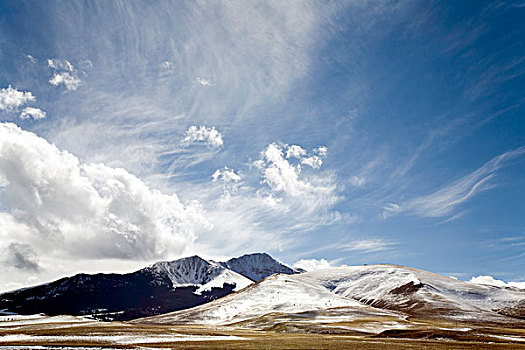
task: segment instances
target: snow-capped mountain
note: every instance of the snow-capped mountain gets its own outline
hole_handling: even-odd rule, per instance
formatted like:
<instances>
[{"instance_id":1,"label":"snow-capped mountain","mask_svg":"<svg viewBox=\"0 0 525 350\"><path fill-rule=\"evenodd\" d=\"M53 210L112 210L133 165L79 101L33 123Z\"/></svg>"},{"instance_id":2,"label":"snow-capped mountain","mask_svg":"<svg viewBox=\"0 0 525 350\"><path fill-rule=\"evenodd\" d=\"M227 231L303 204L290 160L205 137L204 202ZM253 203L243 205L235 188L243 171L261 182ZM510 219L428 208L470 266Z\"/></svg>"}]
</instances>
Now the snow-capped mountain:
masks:
<instances>
[{"instance_id":1,"label":"snow-capped mountain","mask_svg":"<svg viewBox=\"0 0 525 350\"><path fill-rule=\"evenodd\" d=\"M267 254L265 253L256 253L252 254L247 254L237 258L233 258L225 262L220 262L219 264L246 277L255 282L263 279L275 273L292 274L303 272L298 270L293 269L277 261Z\"/></svg>"},{"instance_id":2,"label":"snow-capped mountain","mask_svg":"<svg viewBox=\"0 0 525 350\"><path fill-rule=\"evenodd\" d=\"M381 315L398 315L394 312L386 312L369 306L361 302L332 293L329 289L317 283L302 279L300 275L291 275L275 274L239 292L197 307L181 311L134 321L140 323L177 324L185 323L208 324L228 324L258 318L265 315L276 314L292 314L324 310L335 308L350 308L354 314L374 316Z\"/></svg>"},{"instance_id":3,"label":"snow-capped mountain","mask_svg":"<svg viewBox=\"0 0 525 350\"><path fill-rule=\"evenodd\" d=\"M155 277L152 283L156 283L160 284L165 283L166 277L170 280L173 288L188 286L196 286L200 287L194 292L199 295L204 291L210 291L212 287L222 287L224 283L231 284L235 284L234 292L239 290L253 283L253 281L236 272L228 269L216 262L205 260L198 256L190 257L168 262L159 262L142 270L144 273L148 273Z\"/></svg>"},{"instance_id":4,"label":"snow-capped mountain","mask_svg":"<svg viewBox=\"0 0 525 350\"><path fill-rule=\"evenodd\" d=\"M185 310L135 321L150 323L197 323L228 324L240 322L259 324L261 319L276 317L280 320L301 315L323 314L325 318L335 317L338 322L351 320L357 317L392 317L402 320L412 317L423 319L436 319L452 321L476 321L502 323L506 324L518 322L525 317L525 291L521 290L479 285L456 280L451 278L416 269L391 265L372 265L333 268L291 275L274 275L239 292L200 306Z\"/></svg>"},{"instance_id":5,"label":"snow-capped mountain","mask_svg":"<svg viewBox=\"0 0 525 350\"><path fill-rule=\"evenodd\" d=\"M496 318L496 314L516 317L525 318L525 291L512 288L504 288L470 283L426 271L401 266L389 265L370 265L335 268L301 276L301 278L309 280L313 283L320 284L331 290L335 294L353 299L375 307L399 311L412 315L423 316L441 317L445 316L476 319L482 314Z\"/></svg>"},{"instance_id":6,"label":"snow-capped mountain","mask_svg":"<svg viewBox=\"0 0 525 350\"><path fill-rule=\"evenodd\" d=\"M250 285L254 280L243 275L229 269L220 263L203 259L196 256L171 261L159 262L130 274L80 274L70 277L63 278L47 284L6 293L0 295L0 310L22 314L45 313L49 315L69 314L74 315L92 314L103 319L117 319L124 320L153 315L189 308L219 298ZM255 258L252 265L244 264L246 271L262 271L271 275L271 265L276 267L274 273L287 271L284 266L265 254L264 264L258 266Z\"/></svg>"}]
</instances>

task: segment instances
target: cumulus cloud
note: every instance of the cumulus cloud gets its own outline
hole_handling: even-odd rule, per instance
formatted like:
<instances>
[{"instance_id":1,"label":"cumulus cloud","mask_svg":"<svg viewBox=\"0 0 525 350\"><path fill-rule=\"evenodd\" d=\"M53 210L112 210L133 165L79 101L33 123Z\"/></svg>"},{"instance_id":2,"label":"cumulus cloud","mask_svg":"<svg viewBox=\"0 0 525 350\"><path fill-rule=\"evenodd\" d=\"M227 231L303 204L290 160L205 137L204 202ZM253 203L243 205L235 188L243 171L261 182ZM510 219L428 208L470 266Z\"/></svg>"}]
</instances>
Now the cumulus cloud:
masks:
<instances>
[{"instance_id":1,"label":"cumulus cloud","mask_svg":"<svg viewBox=\"0 0 525 350\"><path fill-rule=\"evenodd\" d=\"M333 266L327 260L323 259L318 260L316 259L303 259L298 261L293 264L293 267L297 269L302 269L306 271L312 271L329 268Z\"/></svg>"},{"instance_id":2,"label":"cumulus cloud","mask_svg":"<svg viewBox=\"0 0 525 350\"><path fill-rule=\"evenodd\" d=\"M354 219L350 215L333 210L335 204L341 200L337 185L337 178L333 172L316 169L301 169L300 157L309 156L307 151L302 152L300 146L271 143L261 151L259 158L245 167L239 180L240 173L229 168L220 169L215 172L213 177L221 186L207 186L207 190L202 192L200 184L186 189L187 193L200 194L199 202L204 203L208 219L215 226L200 242L200 252L208 250L213 251L217 246L221 246L225 254L236 254L240 251L260 250L261 245L267 250L280 250L299 244L298 235L322 226L336 223L349 222Z\"/></svg>"},{"instance_id":3,"label":"cumulus cloud","mask_svg":"<svg viewBox=\"0 0 525 350\"><path fill-rule=\"evenodd\" d=\"M237 174L234 170L227 167L222 168L224 169L218 169L213 173L212 177L214 182L220 181L221 180L225 182L238 182L242 179L241 175Z\"/></svg>"},{"instance_id":4,"label":"cumulus cloud","mask_svg":"<svg viewBox=\"0 0 525 350\"><path fill-rule=\"evenodd\" d=\"M27 104L35 101L36 99L31 92L27 91L20 91L10 85L9 84L8 88L4 88L0 90L0 109L10 113L13 112L18 112L19 108ZM46 117L46 113L39 108L31 107L25 107L20 114L20 119L26 119L31 118L35 120L41 119Z\"/></svg>"},{"instance_id":5,"label":"cumulus cloud","mask_svg":"<svg viewBox=\"0 0 525 350\"><path fill-rule=\"evenodd\" d=\"M68 91L76 90L82 81L78 76L78 72L70 62L66 60L52 59L48 59L48 67L53 69L54 71L52 78L49 81L49 83L55 86L64 85Z\"/></svg>"},{"instance_id":6,"label":"cumulus cloud","mask_svg":"<svg viewBox=\"0 0 525 350\"><path fill-rule=\"evenodd\" d=\"M285 148L286 159L294 158L299 159L300 163L311 167L315 169L319 169L322 165L322 157L326 156L327 152L327 147L323 146L318 147L313 150L312 154L308 155L308 153L305 149L298 145L286 145Z\"/></svg>"},{"instance_id":7,"label":"cumulus cloud","mask_svg":"<svg viewBox=\"0 0 525 350\"><path fill-rule=\"evenodd\" d=\"M0 89L0 109L9 112L13 112L18 110L18 108L30 102L34 102L35 98L30 91L20 91L10 85L9 84L8 88L4 88Z\"/></svg>"},{"instance_id":8,"label":"cumulus cloud","mask_svg":"<svg viewBox=\"0 0 525 350\"><path fill-rule=\"evenodd\" d=\"M27 119L31 118L35 120L42 119L46 117L46 112L45 112L38 108L31 107L28 107L24 108L19 117L23 119Z\"/></svg>"},{"instance_id":9,"label":"cumulus cloud","mask_svg":"<svg viewBox=\"0 0 525 350\"><path fill-rule=\"evenodd\" d=\"M295 201L295 204L301 206L304 210L311 211L324 208L325 209L331 207L341 199L336 194L337 187L335 181L335 177L329 173L318 175L303 175L301 165L306 157L302 156L298 159L299 164L292 163L289 159L285 158L285 154L293 154L293 157L301 153L293 146L283 145L276 143L272 143L264 150L261 153L260 159L254 162L255 167L260 170L262 177L262 183L267 185L271 194L279 194Z\"/></svg>"},{"instance_id":10,"label":"cumulus cloud","mask_svg":"<svg viewBox=\"0 0 525 350\"><path fill-rule=\"evenodd\" d=\"M307 165L315 169L319 169L320 168L322 164L322 160L319 156L315 155L312 155L312 156L304 158L301 159L301 164Z\"/></svg>"},{"instance_id":11,"label":"cumulus cloud","mask_svg":"<svg viewBox=\"0 0 525 350\"><path fill-rule=\"evenodd\" d=\"M213 127L209 128L204 126L196 127L198 126L190 126L188 130L186 130L184 139L183 140L184 143L188 143L194 141L204 141L210 146L214 148L220 148L223 144L222 134Z\"/></svg>"},{"instance_id":12,"label":"cumulus cloud","mask_svg":"<svg viewBox=\"0 0 525 350\"><path fill-rule=\"evenodd\" d=\"M507 283L501 280L496 279L491 276L481 275L476 277L472 277L469 281L471 283L487 285L495 286L500 287L513 287L521 289L525 289L525 282L514 282L512 281Z\"/></svg>"},{"instance_id":13,"label":"cumulus cloud","mask_svg":"<svg viewBox=\"0 0 525 350\"><path fill-rule=\"evenodd\" d=\"M0 128L0 182L7 205L0 214L0 242L18 244L16 259L21 262L32 248L39 257L54 254L65 257L97 259L108 258L143 260L179 256L192 244L196 237L196 229L210 228L198 203L183 204L175 194L167 195L151 188L142 181L123 169L110 168L102 164L83 164L72 154L60 150L45 140L10 123L1 123Z\"/></svg>"},{"instance_id":14,"label":"cumulus cloud","mask_svg":"<svg viewBox=\"0 0 525 350\"><path fill-rule=\"evenodd\" d=\"M301 158L307 154L306 150L304 150L301 146L295 145L291 145L287 147L286 152L286 158L296 158L300 159Z\"/></svg>"},{"instance_id":15,"label":"cumulus cloud","mask_svg":"<svg viewBox=\"0 0 525 350\"><path fill-rule=\"evenodd\" d=\"M327 155L328 149L326 146L320 146L314 149L314 153L315 153L320 156L323 157Z\"/></svg>"}]
</instances>

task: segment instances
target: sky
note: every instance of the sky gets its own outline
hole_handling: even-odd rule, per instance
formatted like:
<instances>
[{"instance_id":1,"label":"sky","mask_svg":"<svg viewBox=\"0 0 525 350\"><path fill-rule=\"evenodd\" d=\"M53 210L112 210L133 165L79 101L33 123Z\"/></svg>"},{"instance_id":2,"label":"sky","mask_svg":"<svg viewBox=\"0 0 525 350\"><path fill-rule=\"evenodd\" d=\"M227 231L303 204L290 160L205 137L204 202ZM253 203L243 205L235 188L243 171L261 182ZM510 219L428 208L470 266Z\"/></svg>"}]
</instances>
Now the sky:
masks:
<instances>
[{"instance_id":1,"label":"sky","mask_svg":"<svg viewBox=\"0 0 525 350\"><path fill-rule=\"evenodd\" d=\"M514 283L525 282L525 26L525 1L290 1L49 1L0 1L0 292L28 286L81 272L129 272L152 263L197 254L205 258L221 259L264 251L286 264L313 269L327 266L386 263L415 267L466 280Z\"/></svg>"}]
</instances>

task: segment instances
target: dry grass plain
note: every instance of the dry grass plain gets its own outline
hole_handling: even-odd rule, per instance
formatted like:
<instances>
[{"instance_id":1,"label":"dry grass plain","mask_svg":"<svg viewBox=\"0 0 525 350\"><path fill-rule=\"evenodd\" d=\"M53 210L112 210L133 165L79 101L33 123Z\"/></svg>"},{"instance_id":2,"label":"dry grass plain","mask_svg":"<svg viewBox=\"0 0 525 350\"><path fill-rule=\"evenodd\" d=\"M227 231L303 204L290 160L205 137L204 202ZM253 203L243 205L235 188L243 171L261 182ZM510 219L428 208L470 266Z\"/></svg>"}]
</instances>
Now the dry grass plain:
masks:
<instances>
[{"instance_id":1,"label":"dry grass plain","mask_svg":"<svg viewBox=\"0 0 525 350\"><path fill-rule=\"evenodd\" d=\"M366 349L510 349L525 348L525 329L516 328L484 327L419 320L410 322L410 327L390 329L384 320L362 320L351 322L323 323L283 323L274 325L264 330L246 329L238 325L234 327L145 325L114 322L98 322L86 320L71 322L58 320L50 318L50 322L16 324L9 325L9 322L0 322L0 349L38 349L38 346L44 346L48 349L73 349L77 348L106 349ZM367 332L375 327L375 333ZM382 327L379 333L376 327Z\"/></svg>"}]
</instances>

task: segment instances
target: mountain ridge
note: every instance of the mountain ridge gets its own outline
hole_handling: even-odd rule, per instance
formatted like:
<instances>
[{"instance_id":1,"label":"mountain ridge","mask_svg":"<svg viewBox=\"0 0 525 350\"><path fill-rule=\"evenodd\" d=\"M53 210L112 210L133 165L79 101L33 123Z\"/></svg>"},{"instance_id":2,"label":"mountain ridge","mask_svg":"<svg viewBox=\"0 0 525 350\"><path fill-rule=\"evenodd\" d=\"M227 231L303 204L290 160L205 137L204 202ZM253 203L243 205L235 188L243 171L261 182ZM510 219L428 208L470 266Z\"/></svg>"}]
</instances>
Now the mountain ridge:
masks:
<instances>
[{"instance_id":1,"label":"mountain ridge","mask_svg":"<svg viewBox=\"0 0 525 350\"><path fill-rule=\"evenodd\" d=\"M304 322L304 314L315 318L321 314L328 322L347 322L352 321L357 317L394 317L401 323L410 318L453 322L489 322L506 325L519 324L525 325L525 290L517 290L476 284L457 280L422 270L401 266L381 264L372 265L337 267L292 275L273 275L238 292L196 307L180 311L133 321L137 323L174 324L184 323L229 325L234 324L257 328L263 323L265 327L274 326L288 322Z\"/></svg>"},{"instance_id":2,"label":"mountain ridge","mask_svg":"<svg viewBox=\"0 0 525 350\"><path fill-rule=\"evenodd\" d=\"M0 310L22 314L45 313L49 315L69 314L74 315L91 315L102 320L126 320L179 310L199 305L239 290L253 283L251 279L225 267L220 263L204 259L196 255L194 256L168 261L158 262L128 274L86 274L82 273L43 284L0 294ZM266 254L269 259L273 260L278 273L283 270L283 265ZM266 264L263 269L267 272L270 265ZM252 266L248 270L258 270L257 266ZM250 256L255 254L247 254L248 260ZM246 268L251 264L245 264Z\"/></svg>"}]
</instances>

